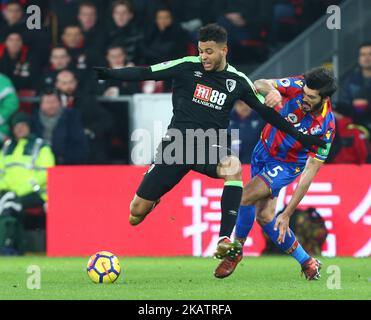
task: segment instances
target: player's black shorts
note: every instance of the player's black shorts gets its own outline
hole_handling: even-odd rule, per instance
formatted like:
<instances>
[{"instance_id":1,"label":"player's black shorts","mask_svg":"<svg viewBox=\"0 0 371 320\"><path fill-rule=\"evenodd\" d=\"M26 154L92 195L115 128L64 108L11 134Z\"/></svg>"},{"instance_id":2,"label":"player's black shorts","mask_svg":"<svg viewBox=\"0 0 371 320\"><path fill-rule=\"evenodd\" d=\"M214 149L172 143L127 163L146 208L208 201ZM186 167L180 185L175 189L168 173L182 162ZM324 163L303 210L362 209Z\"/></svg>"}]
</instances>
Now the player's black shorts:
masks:
<instances>
[{"instance_id":1,"label":"player's black shorts","mask_svg":"<svg viewBox=\"0 0 371 320\"><path fill-rule=\"evenodd\" d=\"M229 141L223 145L206 142L206 143L188 146L183 142L183 152L175 151L171 154L174 145L173 141L163 140L158 146L155 160L145 174L143 179L136 193L140 197L147 200L155 201L160 198L169 191L191 170L204 174L212 178L219 178L217 174L217 167L220 160L224 157L232 154ZM172 163L166 162L170 153L175 159L175 153L177 156L178 163Z\"/></svg>"}]
</instances>

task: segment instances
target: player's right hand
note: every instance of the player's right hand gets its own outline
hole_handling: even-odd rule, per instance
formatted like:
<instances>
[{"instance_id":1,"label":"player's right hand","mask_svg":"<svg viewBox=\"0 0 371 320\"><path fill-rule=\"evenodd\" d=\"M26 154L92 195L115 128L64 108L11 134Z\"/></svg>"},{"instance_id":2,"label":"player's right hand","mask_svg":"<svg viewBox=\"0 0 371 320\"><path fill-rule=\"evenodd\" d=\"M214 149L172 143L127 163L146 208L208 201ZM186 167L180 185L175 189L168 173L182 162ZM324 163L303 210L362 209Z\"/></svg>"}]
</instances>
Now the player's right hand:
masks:
<instances>
[{"instance_id":1,"label":"player's right hand","mask_svg":"<svg viewBox=\"0 0 371 320\"><path fill-rule=\"evenodd\" d=\"M110 69L109 68L101 67L93 67L93 69L95 72L97 80L105 80L110 78L110 74L109 73Z\"/></svg>"},{"instance_id":2,"label":"player's right hand","mask_svg":"<svg viewBox=\"0 0 371 320\"><path fill-rule=\"evenodd\" d=\"M282 97L280 93L277 89L276 89L269 91L265 98L264 104L270 107L274 107L282 102Z\"/></svg>"}]
</instances>

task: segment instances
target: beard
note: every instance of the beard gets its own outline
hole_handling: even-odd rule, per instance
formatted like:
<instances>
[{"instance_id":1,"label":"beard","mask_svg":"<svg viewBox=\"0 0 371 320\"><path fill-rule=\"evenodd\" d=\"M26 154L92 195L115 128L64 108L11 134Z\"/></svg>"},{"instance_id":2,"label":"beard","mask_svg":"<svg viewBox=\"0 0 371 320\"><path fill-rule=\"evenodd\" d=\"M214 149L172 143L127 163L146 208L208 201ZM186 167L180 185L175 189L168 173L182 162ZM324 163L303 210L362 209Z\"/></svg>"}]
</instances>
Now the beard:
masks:
<instances>
[{"instance_id":1,"label":"beard","mask_svg":"<svg viewBox=\"0 0 371 320\"><path fill-rule=\"evenodd\" d=\"M214 62L213 68L210 70L209 71L213 72L218 71L218 70L222 64L223 62L223 57L219 57L221 58L219 59L218 60Z\"/></svg>"},{"instance_id":2,"label":"beard","mask_svg":"<svg viewBox=\"0 0 371 320\"><path fill-rule=\"evenodd\" d=\"M220 67L222 63L222 57L221 59L215 62L215 67L214 65L213 71L217 71Z\"/></svg>"},{"instance_id":3,"label":"beard","mask_svg":"<svg viewBox=\"0 0 371 320\"><path fill-rule=\"evenodd\" d=\"M319 112L321 109L323 105L324 100L323 99L317 104L316 104L313 106L312 107L310 112L313 113Z\"/></svg>"},{"instance_id":4,"label":"beard","mask_svg":"<svg viewBox=\"0 0 371 320\"><path fill-rule=\"evenodd\" d=\"M319 103L312 106L309 104L305 102L303 104L303 110L306 112L315 113L317 112L322 108L323 104L323 98Z\"/></svg>"}]
</instances>

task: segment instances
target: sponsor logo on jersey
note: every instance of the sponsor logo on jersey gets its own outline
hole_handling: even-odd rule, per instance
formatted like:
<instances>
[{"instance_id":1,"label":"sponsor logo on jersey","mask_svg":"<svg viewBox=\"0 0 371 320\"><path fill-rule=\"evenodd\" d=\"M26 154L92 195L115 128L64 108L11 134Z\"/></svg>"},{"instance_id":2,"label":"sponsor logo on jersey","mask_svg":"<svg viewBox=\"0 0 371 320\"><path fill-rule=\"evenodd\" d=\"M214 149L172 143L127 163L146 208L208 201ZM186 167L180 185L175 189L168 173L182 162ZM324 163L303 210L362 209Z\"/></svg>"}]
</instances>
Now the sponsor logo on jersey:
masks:
<instances>
[{"instance_id":1,"label":"sponsor logo on jersey","mask_svg":"<svg viewBox=\"0 0 371 320\"><path fill-rule=\"evenodd\" d=\"M194 94L194 98L195 97L204 101L209 101L212 92L212 88L210 87L205 86L200 84L197 84Z\"/></svg>"},{"instance_id":2,"label":"sponsor logo on jersey","mask_svg":"<svg viewBox=\"0 0 371 320\"><path fill-rule=\"evenodd\" d=\"M287 116L288 121L292 123L296 123L298 122L298 118L296 114L292 113L289 113Z\"/></svg>"},{"instance_id":3,"label":"sponsor logo on jersey","mask_svg":"<svg viewBox=\"0 0 371 320\"><path fill-rule=\"evenodd\" d=\"M217 110L221 110L223 105L224 105L227 98L227 94L224 93L207 86L201 84L197 84L192 101L198 104L200 104Z\"/></svg>"},{"instance_id":4,"label":"sponsor logo on jersey","mask_svg":"<svg viewBox=\"0 0 371 320\"><path fill-rule=\"evenodd\" d=\"M200 71L194 71L194 76L197 77L201 78L203 75L204 74Z\"/></svg>"},{"instance_id":5,"label":"sponsor logo on jersey","mask_svg":"<svg viewBox=\"0 0 371 320\"><path fill-rule=\"evenodd\" d=\"M318 154L321 156L326 156L324 157L328 156L331 146L331 143L327 143L326 146L326 148L319 148L318 150Z\"/></svg>"},{"instance_id":6,"label":"sponsor logo on jersey","mask_svg":"<svg viewBox=\"0 0 371 320\"><path fill-rule=\"evenodd\" d=\"M232 79L226 79L226 87L228 91L228 92L232 92L235 89L236 85L236 81Z\"/></svg>"},{"instance_id":7,"label":"sponsor logo on jersey","mask_svg":"<svg viewBox=\"0 0 371 320\"><path fill-rule=\"evenodd\" d=\"M317 125L314 127L310 128L310 134L312 135L316 135L320 133L321 133L322 129L320 126L321 125Z\"/></svg>"}]
</instances>

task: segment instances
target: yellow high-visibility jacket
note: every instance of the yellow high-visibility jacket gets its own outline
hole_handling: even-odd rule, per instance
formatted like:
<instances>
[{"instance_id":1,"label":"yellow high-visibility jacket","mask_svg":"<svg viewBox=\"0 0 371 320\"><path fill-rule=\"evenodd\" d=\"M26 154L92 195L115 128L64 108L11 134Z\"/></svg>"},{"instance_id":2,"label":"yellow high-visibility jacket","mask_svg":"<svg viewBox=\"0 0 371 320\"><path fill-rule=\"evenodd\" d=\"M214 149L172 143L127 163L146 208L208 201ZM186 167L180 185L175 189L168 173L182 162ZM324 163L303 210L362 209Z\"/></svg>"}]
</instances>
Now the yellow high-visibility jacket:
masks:
<instances>
[{"instance_id":1,"label":"yellow high-visibility jacket","mask_svg":"<svg viewBox=\"0 0 371 320\"><path fill-rule=\"evenodd\" d=\"M46 190L47 182L47 169L55 165L55 159L51 149L41 138L36 138L31 135L27 138L20 139L18 142L15 140L9 140L5 142L0 154L0 191L13 191L19 196L23 196L35 191L39 193L42 199L45 201L47 200L47 194Z\"/></svg>"}]
</instances>

